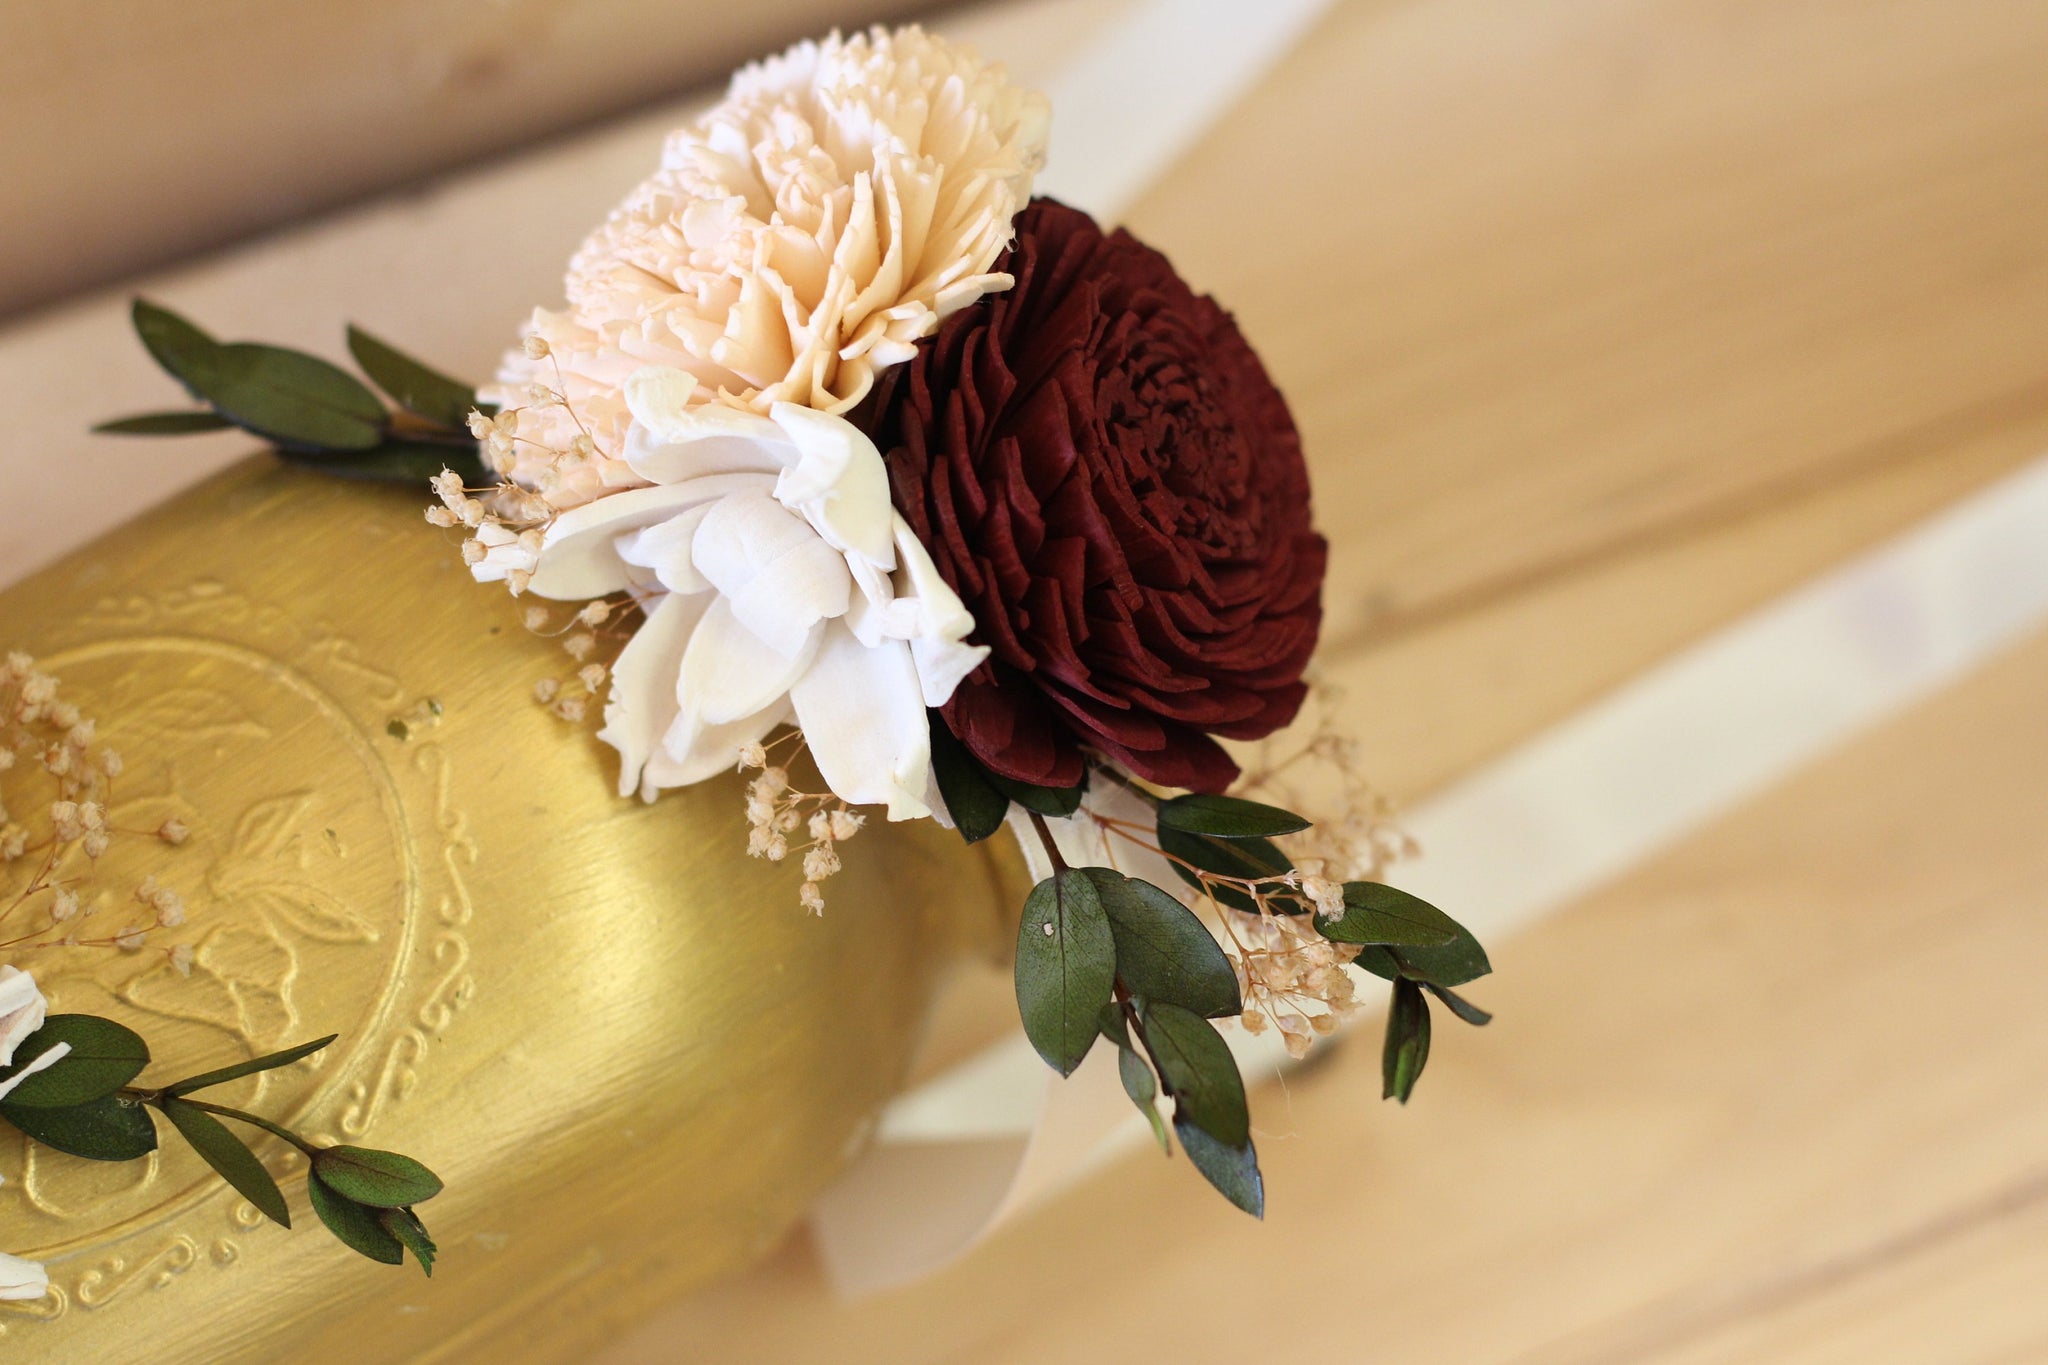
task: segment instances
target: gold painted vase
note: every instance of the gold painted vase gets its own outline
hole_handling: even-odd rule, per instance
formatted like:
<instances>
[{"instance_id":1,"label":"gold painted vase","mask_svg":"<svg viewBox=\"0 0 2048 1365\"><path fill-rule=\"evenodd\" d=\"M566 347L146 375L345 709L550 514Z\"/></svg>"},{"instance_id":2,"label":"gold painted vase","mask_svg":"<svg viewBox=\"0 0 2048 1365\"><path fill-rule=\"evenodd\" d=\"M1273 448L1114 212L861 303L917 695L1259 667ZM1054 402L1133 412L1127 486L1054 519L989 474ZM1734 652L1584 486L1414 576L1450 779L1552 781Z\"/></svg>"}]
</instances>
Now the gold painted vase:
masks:
<instances>
[{"instance_id":1,"label":"gold painted vase","mask_svg":"<svg viewBox=\"0 0 2048 1365\"><path fill-rule=\"evenodd\" d=\"M740 779L710 782L647 805L615 797L610 750L534 704L534 682L574 669L556 644L526 633L507 594L470 583L449 540L422 523L419 493L337 482L261 459L232 469L0 596L0 645L32 652L126 759L112 811L117 826L150 830L174 814L194 831L180 849L120 838L99 879L116 899L147 870L185 895L190 921L158 936L195 949L189 977L159 951L51 950L27 960L59 1010L106 1013L143 1031L163 1063L142 1077L163 1080L337 1031L341 1040L305 1064L222 1088L218 1097L327 1138L413 1153L446 1178L447 1192L421 1209L443 1251L434 1277L364 1261L335 1243L305 1205L302 1160L267 1137L256 1148L288 1192L295 1228L268 1224L167 1131L154 1158L115 1166L79 1161L0 1135L0 1248L48 1261L54 1292L38 1303L0 1304L0 1359L55 1362L572 1360L662 1302L771 1248L852 1156L879 1108L902 1082L938 980L949 964L1004 940L1001 908L1020 902L1016 867L930 824L871 824L849 845L822 919L798 910L794 869L746 859Z\"/></svg>"}]
</instances>

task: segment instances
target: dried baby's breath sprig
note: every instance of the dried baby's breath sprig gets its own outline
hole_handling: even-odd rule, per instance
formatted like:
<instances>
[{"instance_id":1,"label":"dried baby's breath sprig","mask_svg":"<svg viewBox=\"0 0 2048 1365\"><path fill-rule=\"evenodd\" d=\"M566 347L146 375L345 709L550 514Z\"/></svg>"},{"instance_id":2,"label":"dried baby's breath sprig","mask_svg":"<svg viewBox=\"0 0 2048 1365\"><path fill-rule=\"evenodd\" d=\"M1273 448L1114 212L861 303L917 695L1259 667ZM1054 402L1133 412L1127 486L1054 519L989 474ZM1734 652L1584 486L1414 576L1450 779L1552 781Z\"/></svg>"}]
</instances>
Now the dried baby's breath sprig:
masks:
<instances>
[{"instance_id":1,"label":"dried baby's breath sprig","mask_svg":"<svg viewBox=\"0 0 2048 1365\"><path fill-rule=\"evenodd\" d=\"M803 881L799 889L799 905L808 912L820 916L825 908L821 884L843 868L838 845L854 837L864 826L866 817L833 794L804 792L791 785L790 763L804 751L801 731L792 730L770 741L745 744L739 752L739 770L758 772L747 786L745 811L748 824L748 855L778 863L794 854L802 854ZM795 746L787 759L777 757L775 751L785 745ZM790 842L799 831L808 837L808 842Z\"/></svg>"},{"instance_id":2,"label":"dried baby's breath sprig","mask_svg":"<svg viewBox=\"0 0 2048 1365\"><path fill-rule=\"evenodd\" d=\"M60 681L23 652L12 652L0 662L0 949L17 955L59 947L97 947L140 952L153 930L180 927L186 918L185 904L176 892L147 877L133 892L141 912L122 910L120 902L104 893L104 863L117 841L147 841L172 848L183 844L191 833L181 820L167 819L155 831L123 830L114 821L115 782L123 770L120 754L100 742L98 723L62 697Z\"/></svg>"}]
</instances>

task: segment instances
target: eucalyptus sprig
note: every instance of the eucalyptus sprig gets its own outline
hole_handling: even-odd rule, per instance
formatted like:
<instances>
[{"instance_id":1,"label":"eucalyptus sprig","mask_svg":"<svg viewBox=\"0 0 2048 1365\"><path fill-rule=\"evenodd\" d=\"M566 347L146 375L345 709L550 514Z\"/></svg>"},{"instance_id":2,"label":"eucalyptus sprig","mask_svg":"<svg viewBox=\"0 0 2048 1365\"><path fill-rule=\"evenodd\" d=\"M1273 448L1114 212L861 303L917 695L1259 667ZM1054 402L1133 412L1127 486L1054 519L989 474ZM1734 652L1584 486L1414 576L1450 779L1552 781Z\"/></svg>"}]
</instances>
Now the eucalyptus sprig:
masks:
<instances>
[{"instance_id":1,"label":"eucalyptus sprig","mask_svg":"<svg viewBox=\"0 0 2048 1365\"><path fill-rule=\"evenodd\" d=\"M267 1167L223 1119L262 1130L297 1149L309 1162L308 1195L315 1214L343 1244L374 1261L400 1265L408 1250L430 1277L437 1249L414 1209L442 1191L442 1181L417 1160L395 1153L344 1145L323 1145L269 1118L191 1096L199 1091L298 1062L335 1042L336 1034L156 1087L131 1086L152 1058L145 1039L116 1021L88 1014L53 1015L17 1046L15 1065L0 1070L0 1085L63 1043L70 1050L55 1063L25 1076L0 1103L0 1117L30 1139L73 1157L114 1163L145 1158L158 1148L158 1132L149 1111L158 1112L210 1167L266 1217L289 1229L292 1220L285 1196Z\"/></svg>"},{"instance_id":2,"label":"eucalyptus sprig","mask_svg":"<svg viewBox=\"0 0 2048 1365\"><path fill-rule=\"evenodd\" d=\"M98 424L94 432L147 436L183 435L238 427L269 442L284 460L340 477L421 483L449 467L470 487L489 482L467 423L471 410L496 411L478 403L474 388L445 376L356 327L348 327L348 348L365 374L391 399L392 407L349 373L321 358L287 348L248 342L222 343L173 311L139 298L132 305L133 326L152 358L206 408L141 414Z\"/></svg>"},{"instance_id":3,"label":"eucalyptus sprig","mask_svg":"<svg viewBox=\"0 0 2048 1365\"><path fill-rule=\"evenodd\" d=\"M1264 1196L1243 1078L1215 1020L1243 1016L1245 1005L1236 964L1197 914L1169 890L1108 868L1069 866L1046 821L1079 811L1090 777L1071 789L1034 787L993 774L932 714L932 768L953 823L970 844L993 835L1020 807L1054 871L1025 899L1017 942L1015 985L1024 1032L1043 1059L1063 1076L1072 1075L1100 1039L1116 1047L1122 1085L1169 1155L1175 1139L1199 1172L1235 1206L1262 1217ZM1309 880L1277 840L1309 830L1312 822L1288 810L1240 798L1205 794L1165 795L1098 764L1090 775L1121 784L1154 808L1150 831L1118 833L1163 855L1183 882L1222 911L1305 918L1322 939L1356 953L1350 963L1392 983L1382 1067L1383 1096L1407 1102L1429 1056L1431 996L1466 1023L1483 1026L1492 1017L1451 990L1491 971L1485 952L1471 933L1433 905L1391 886L1361 880L1342 884L1340 915L1309 892ZM1173 1101L1171 1136L1157 1104L1163 1096Z\"/></svg>"}]
</instances>

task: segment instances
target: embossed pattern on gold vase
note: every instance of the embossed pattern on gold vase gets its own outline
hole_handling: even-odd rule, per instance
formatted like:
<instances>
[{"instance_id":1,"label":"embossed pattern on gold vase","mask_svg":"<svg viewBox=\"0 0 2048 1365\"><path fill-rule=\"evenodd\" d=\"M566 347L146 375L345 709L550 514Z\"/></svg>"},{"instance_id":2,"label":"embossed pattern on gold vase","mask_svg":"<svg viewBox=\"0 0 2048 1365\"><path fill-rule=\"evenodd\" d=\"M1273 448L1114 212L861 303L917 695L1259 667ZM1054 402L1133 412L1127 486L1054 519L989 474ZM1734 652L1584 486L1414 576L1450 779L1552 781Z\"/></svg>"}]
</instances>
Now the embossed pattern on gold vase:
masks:
<instances>
[{"instance_id":1,"label":"embossed pattern on gold vase","mask_svg":"<svg viewBox=\"0 0 2048 1365\"><path fill-rule=\"evenodd\" d=\"M160 940L190 942L198 963L181 979L159 953L45 952L30 960L60 1009L98 1011L134 1022L172 1065L195 1070L333 1031L343 1039L309 1064L223 1089L219 1098L289 1119L311 1133L414 1153L446 1177L448 1192L423 1209L444 1253L433 1279L355 1258L321 1230L303 1199L303 1162L268 1138L257 1149L284 1180L296 1228L268 1225L168 1133L151 1161L103 1166L39 1152L10 1131L0 1138L0 1248L49 1259L55 1293L37 1304L0 1304L0 1356L67 1362L572 1358L657 1302L768 1250L844 1164L909 1064L936 981L949 962L997 935L1014 870L931 825L870 827L848 846L823 919L797 911L794 869L745 859L739 780L714 781L647 806L615 798L610 751L533 704L533 682L574 668L556 644L528 635L507 595L469 583L450 540L421 522L422 494L329 481L264 459L218 477L0 596L0 647L26 648L53 669L128 762L115 791L117 824L146 829L175 813L195 831L180 850L120 848L103 884L152 870L190 902L190 923Z\"/></svg>"}]
</instances>

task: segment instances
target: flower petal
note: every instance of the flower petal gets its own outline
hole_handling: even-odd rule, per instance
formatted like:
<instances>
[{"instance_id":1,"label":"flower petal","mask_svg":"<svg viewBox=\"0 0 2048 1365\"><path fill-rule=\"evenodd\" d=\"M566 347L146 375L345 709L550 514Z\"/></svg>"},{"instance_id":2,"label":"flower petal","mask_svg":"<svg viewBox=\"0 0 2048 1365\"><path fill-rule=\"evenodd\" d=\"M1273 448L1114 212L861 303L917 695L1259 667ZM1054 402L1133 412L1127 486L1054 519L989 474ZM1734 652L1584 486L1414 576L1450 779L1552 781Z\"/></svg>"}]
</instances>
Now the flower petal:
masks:
<instances>
[{"instance_id":1,"label":"flower petal","mask_svg":"<svg viewBox=\"0 0 2048 1365\"><path fill-rule=\"evenodd\" d=\"M787 658L804 648L819 620L846 614L854 588L844 556L827 545L806 522L769 497L752 493L726 497L706 514L693 542L693 562L706 580L729 601L737 621Z\"/></svg>"},{"instance_id":2,"label":"flower petal","mask_svg":"<svg viewBox=\"0 0 2048 1365\"><path fill-rule=\"evenodd\" d=\"M690 785L736 768L740 747L759 739L790 717L788 697L778 697L775 702L755 715L724 725L709 726L694 722L688 715L679 715L664 739L662 749L648 762L643 795L652 801L655 790Z\"/></svg>"},{"instance_id":3,"label":"flower petal","mask_svg":"<svg viewBox=\"0 0 2048 1365\"><path fill-rule=\"evenodd\" d=\"M28 1301L45 1297L49 1291L49 1282L46 1270L42 1263L0 1252L0 1301Z\"/></svg>"},{"instance_id":4,"label":"flower petal","mask_svg":"<svg viewBox=\"0 0 2048 1365\"><path fill-rule=\"evenodd\" d=\"M864 647L842 621L827 623L815 662L791 688L791 700L813 758L832 791L850 804L886 804L890 820L924 818L931 813L924 799L930 775L929 721L908 643L887 640L875 648Z\"/></svg>"},{"instance_id":5,"label":"flower petal","mask_svg":"<svg viewBox=\"0 0 2048 1365\"><path fill-rule=\"evenodd\" d=\"M31 974L7 964L0 964L0 1067L11 1065L16 1048L22 1040L43 1026L47 1016L47 1003Z\"/></svg>"},{"instance_id":6,"label":"flower petal","mask_svg":"<svg viewBox=\"0 0 2048 1365\"><path fill-rule=\"evenodd\" d=\"M622 491L561 513L548 527L529 591L556 600L586 600L624 590L634 581L613 543L617 537L659 523L692 506L715 501L734 492L772 487L771 477L761 474L733 474L694 479L686 483Z\"/></svg>"},{"instance_id":7,"label":"flower petal","mask_svg":"<svg viewBox=\"0 0 2048 1365\"><path fill-rule=\"evenodd\" d=\"M683 656L677 691L680 712L703 726L725 725L756 714L787 694L792 684L812 663L822 629L814 625L795 654L785 655L737 620L730 598L714 598L694 633Z\"/></svg>"},{"instance_id":8,"label":"flower petal","mask_svg":"<svg viewBox=\"0 0 2048 1365\"><path fill-rule=\"evenodd\" d=\"M711 600L708 596L672 593L662 596L624 648L613 667L603 727L596 737L615 748L621 756L619 794L626 797L639 788L650 801L655 788L643 785L643 773L679 713L676 693L686 648Z\"/></svg>"},{"instance_id":9,"label":"flower petal","mask_svg":"<svg viewBox=\"0 0 2048 1365\"><path fill-rule=\"evenodd\" d=\"M707 503L688 508L662 522L616 538L613 544L621 560L630 565L650 570L663 587L671 592L695 593L709 590L711 586L692 561L692 550L695 533L713 505Z\"/></svg>"},{"instance_id":10,"label":"flower petal","mask_svg":"<svg viewBox=\"0 0 2048 1365\"><path fill-rule=\"evenodd\" d=\"M692 406L687 402L698 386L694 376L671 367L645 366L626 381L626 402L635 419L627 433L623 460L636 474L654 484L667 484L712 474L751 472L779 474L797 460L796 446L777 424L762 416L712 401Z\"/></svg>"},{"instance_id":11,"label":"flower petal","mask_svg":"<svg viewBox=\"0 0 2048 1365\"><path fill-rule=\"evenodd\" d=\"M776 403L770 413L776 423L794 443L800 455L795 466L779 475L774 496L788 508L801 513L835 549L860 555L883 569L895 568L892 529L895 514L890 497L886 466L870 438L844 418L787 403Z\"/></svg>"}]
</instances>

